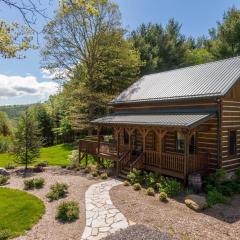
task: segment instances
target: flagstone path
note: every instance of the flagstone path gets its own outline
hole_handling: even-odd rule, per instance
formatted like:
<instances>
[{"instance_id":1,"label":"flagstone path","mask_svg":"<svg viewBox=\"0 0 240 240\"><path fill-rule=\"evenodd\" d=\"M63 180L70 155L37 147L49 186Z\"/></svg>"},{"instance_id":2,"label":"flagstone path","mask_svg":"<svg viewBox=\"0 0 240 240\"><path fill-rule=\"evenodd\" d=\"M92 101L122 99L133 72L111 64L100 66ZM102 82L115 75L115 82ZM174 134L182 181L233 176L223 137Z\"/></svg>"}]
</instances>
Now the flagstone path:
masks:
<instances>
[{"instance_id":1,"label":"flagstone path","mask_svg":"<svg viewBox=\"0 0 240 240\"><path fill-rule=\"evenodd\" d=\"M107 181L91 185L85 194L86 218L86 226L83 234L81 240L98 240L105 237L110 234L122 229L129 227L129 223L122 213L114 206L110 198L109 192L112 187L122 184L120 181L112 179L112 180Z\"/></svg>"}]
</instances>

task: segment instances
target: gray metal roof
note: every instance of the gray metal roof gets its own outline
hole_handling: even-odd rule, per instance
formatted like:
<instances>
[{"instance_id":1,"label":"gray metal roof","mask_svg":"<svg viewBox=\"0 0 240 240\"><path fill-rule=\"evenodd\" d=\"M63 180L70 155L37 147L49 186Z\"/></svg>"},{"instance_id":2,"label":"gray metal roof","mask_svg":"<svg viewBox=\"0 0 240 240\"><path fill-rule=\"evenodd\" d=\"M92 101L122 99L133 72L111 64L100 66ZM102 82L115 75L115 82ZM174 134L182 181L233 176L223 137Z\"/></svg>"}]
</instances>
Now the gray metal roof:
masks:
<instances>
[{"instance_id":1,"label":"gray metal roof","mask_svg":"<svg viewBox=\"0 0 240 240\"><path fill-rule=\"evenodd\" d=\"M129 102L156 101L176 100L194 98L201 98L218 97L226 95L233 85L240 77L240 57L233 58L189 67L144 76L123 92L110 103L115 104Z\"/></svg>"},{"instance_id":2,"label":"gray metal roof","mask_svg":"<svg viewBox=\"0 0 240 240\"><path fill-rule=\"evenodd\" d=\"M179 127L185 127L189 128L198 126L200 124L205 121L206 121L214 115L210 113L203 113L201 114L138 114L132 115L134 114L124 115L126 114L118 115L113 115L100 118L93 121L92 122L92 123L99 124L119 124L119 125L123 124L134 125L155 126L174 127L172 126Z\"/></svg>"}]
</instances>

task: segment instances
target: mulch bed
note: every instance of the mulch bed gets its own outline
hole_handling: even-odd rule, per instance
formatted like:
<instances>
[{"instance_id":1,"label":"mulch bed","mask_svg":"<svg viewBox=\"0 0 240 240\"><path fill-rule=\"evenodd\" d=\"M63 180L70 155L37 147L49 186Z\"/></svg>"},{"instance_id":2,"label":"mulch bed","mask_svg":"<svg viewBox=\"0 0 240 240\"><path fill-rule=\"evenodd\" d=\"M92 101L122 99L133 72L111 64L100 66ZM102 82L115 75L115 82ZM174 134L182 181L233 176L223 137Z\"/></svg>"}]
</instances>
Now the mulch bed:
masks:
<instances>
[{"instance_id":1,"label":"mulch bed","mask_svg":"<svg viewBox=\"0 0 240 240\"><path fill-rule=\"evenodd\" d=\"M163 232L169 233L171 235L183 239L199 239L230 240L228 239L240 240L240 195L235 195L230 205L218 204L211 208L199 213L187 208L183 201L184 199L182 195L176 199L170 199L168 203L163 203L159 201L158 195L151 197L146 195L143 190L139 192L134 191L131 186L125 187L121 185L112 189L110 193L113 203L129 220L139 224L146 224L158 229Z\"/></svg>"},{"instance_id":2,"label":"mulch bed","mask_svg":"<svg viewBox=\"0 0 240 240\"><path fill-rule=\"evenodd\" d=\"M134 225L132 226L131 226L126 229L120 231L116 233L112 234L102 240L170 240L177 239L172 237L169 234L163 233L156 229L143 225Z\"/></svg>"}]
</instances>

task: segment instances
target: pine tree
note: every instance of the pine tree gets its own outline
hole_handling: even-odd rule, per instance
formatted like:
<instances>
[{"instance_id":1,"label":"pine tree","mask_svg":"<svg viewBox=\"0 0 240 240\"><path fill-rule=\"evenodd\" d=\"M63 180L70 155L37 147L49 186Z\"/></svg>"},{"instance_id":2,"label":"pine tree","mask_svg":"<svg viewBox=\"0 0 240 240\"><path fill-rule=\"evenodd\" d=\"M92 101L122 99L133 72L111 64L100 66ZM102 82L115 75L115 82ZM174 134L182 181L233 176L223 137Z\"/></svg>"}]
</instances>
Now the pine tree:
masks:
<instances>
[{"instance_id":1,"label":"pine tree","mask_svg":"<svg viewBox=\"0 0 240 240\"><path fill-rule=\"evenodd\" d=\"M15 133L15 138L14 142L13 153L15 157L15 162L19 164L24 164L25 166L25 173L27 169L29 164L33 162L39 155L40 153L40 149L42 142L40 135L40 130L37 122L34 118L33 114L29 111L27 110L21 116L18 122L17 129Z\"/></svg>"}]
</instances>

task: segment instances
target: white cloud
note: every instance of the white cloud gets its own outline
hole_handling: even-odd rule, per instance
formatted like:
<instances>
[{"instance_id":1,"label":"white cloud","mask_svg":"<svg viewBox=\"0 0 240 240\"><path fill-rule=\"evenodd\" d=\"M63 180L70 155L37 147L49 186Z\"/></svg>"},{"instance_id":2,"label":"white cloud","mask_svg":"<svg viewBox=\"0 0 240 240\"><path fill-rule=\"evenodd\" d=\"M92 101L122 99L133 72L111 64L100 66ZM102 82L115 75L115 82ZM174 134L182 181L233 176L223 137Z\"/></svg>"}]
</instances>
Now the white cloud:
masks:
<instances>
[{"instance_id":1,"label":"white cloud","mask_svg":"<svg viewBox=\"0 0 240 240\"><path fill-rule=\"evenodd\" d=\"M51 95L55 94L58 90L58 84L54 82L50 81L45 81L39 82L35 76L29 76L29 75L25 77L19 76L11 76L0 74L0 99L8 99L16 97L29 96L29 97L34 96L36 96L40 98L38 99L45 100Z\"/></svg>"},{"instance_id":2,"label":"white cloud","mask_svg":"<svg viewBox=\"0 0 240 240\"><path fill-rule=\"evenodd\" d=\"M51 72L47 69L42 68L41 70L43 79L66 79L67 81L68 77L68 72L70 71L66 70L63 70L57 69L53 72Z\"/></svg>"}]
</instances>

